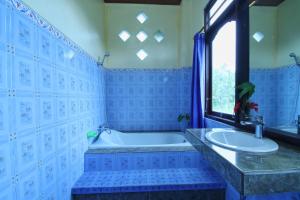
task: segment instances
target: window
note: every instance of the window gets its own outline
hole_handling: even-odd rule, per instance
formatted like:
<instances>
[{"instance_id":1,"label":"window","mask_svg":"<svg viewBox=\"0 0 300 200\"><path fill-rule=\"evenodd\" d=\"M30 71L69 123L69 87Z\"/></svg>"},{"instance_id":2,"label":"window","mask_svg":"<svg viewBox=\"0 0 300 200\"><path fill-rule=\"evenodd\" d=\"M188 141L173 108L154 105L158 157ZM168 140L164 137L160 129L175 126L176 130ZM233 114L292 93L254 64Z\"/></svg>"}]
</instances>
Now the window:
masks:
<instances>
[{"instance_id":1,"label":"window","mask_svg":"<svg viewBox=\"0 0 300 200\"><path fill-rule=\"evenodd\" d=\"M127 31L124 30L120 32L119 35L120 39L124 42L126 42L130 37L130 33Z\"/></svg>"},{"instance_id":2,"label":"window","mask_svg":"<svg viewBox=\"0 0 300 200\"><path fill-rule=\"evenodd\" d=\"M163 41L164 40L164 36L163 31L162 33L159 29L154 35L154 39L159 43Z\"/></svg>"},{"instance_id":3,"label":"window","mask_svg":"<svg viewBox=\"0 0 300 200\"><path fill-rule=\"evenodd\" d=\"M232 114L235 102L235 81L236 59L236 21L228 22L219 29L218 32L212 42L212 50L211 54L212 62L212 111L221 113Z\"/></svg>"},{"instance_id":4,"label":"window","mask_svg":"<svg viewBox=\"0 0 300 200\"><path fill-rule=\"evenodd\" d=\"M147 52L144 50L142 49L138 51L136 55L137 55L138 58L142 61L148 56Z\"/></svg>"},{"instance_id":5,"label":"window","mask_svg":"<svg viewBox=\"0 0 300 200\"><path fill-rule=\"evenodd\" d=\"M140 31L136 36L137 38L140 42L144 42L148 37L148 36L144 31Z\"/></svg>"},{"instance_id":6,"label":"window","mask_svg":"<svg viewBox=\"0 0 300 200\"><path fill-rule=\"evenodd\" d=\"M234 0L217 0L213 5L209 12L209 17L211 18L209 22L210 26L211 25L216 21L216 19L220 17L220 16L233 1Z\"/></svg>"},{"instance_id":7,"label":"window","mask_svg":"<svg viewBox=\"0 0 300 200\"><path fill-rule=\"evenodd\" d=\"M249 37L249 29L242 24L248 23L248 17L244 17L248 15L248 6L247 1L233 0L211 0L208 4L205 9L206 35L206 112L206 116L215 118L225 121L231 120L234 124L234 106L237 98L235 86L248 80L249 66L249 60L248 56L249 52L249 40L246 38Z\"/></svg>"},{"instance_id":8,"label":"window","mask_svg":"<svg viewBox=\"0 0 300 200\"><path fill-rule=\"evenodd\" d=\"M145 23L147 21L148 17L144 12L142 12L138 14L136 18L141 24Z\"/></svg>"},{"instance_id":9,"label":"window","mask_svg":"<svg viewBox=\"0 0 300 200\"><path fill-rule=\"evenodd\" d=\"M128 29L130 30L121 29L117 36L120 40L120 43L122 43L122 45L132 45L132 44L136 46L134 51L133 56L137 55L136 59L143 61L152 53L148 51L146 45L156 43L161 43L165 38L166 37L164 32L158 29L154 30L151 30L147 29L147 31L143 30L142 28L145 28L145 25L146 21L151 20L151 18L147 16L145 12L139 12L136 16L135 18L138 25L136 25L142 29L139 30L134 34L133 30ZM137 44L137 42L142 44ZM131 40L130 42L127 40ZM130 37L133 36L132 38Z\"/></svg>"}]
</instances>

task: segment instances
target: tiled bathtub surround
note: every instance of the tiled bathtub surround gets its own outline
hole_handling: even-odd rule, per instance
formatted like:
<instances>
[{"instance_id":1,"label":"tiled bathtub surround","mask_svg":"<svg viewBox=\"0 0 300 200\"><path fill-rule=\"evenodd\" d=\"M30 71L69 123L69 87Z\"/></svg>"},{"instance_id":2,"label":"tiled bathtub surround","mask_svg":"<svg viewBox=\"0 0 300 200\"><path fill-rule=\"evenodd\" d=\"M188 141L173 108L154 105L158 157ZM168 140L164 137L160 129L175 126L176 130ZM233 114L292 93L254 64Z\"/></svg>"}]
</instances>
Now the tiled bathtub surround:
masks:
<instances>
[{"instance_id":1,"label":"tiled bathtub surround","mask_svg":"<svg viewBox=\"0 0 300 200\"><path fill-rule=\"evenodd\" d=\"M47 199L69 199L71 186L83 170L83 153L86 149L85 132L96 127L99 123L103 122L104 102L102 70L98 68L95 61L61 33L18 0L0 0L0 191L0 199L10 200Z\"/></svg>"},{"instance_id":2,"label":"tiled bathtub surround","mask_svg":"<svg viewBox=\"0 0 300 200\"><path fill-rule=\"evenodd\" d=\"M300 101L297 108L297 95L299 90L298 86L300 79L300 67L294 65L284 67L269 69L250 69L250 81L256 85L256 91L253 97L253 101L257 102L259 105L259 113L264 116L265 121L268 126L280 126L284 125L286 126L295 125L294 121L296 118L297 114L300 114L299 110L300 108ZM298 112L294 113L296 109Z\"/></svg>"},{"instance_id":3,"label":"tiled bathtub surround","mask_svg":"<svg viewBox=\"0 0 300 200\"><path fill-rule=\"evenodd\" d=\"M84 170L85 172L96 171L117 171L128 170L151 169L156 169L179 168L196 168L209 169L210 167L207 162L204 161L202 157L197 151L177 152L162 152L152 151L154 152L116 153L103 154L101 153L85 153L85 165Z\"/></svg>"},{"instance_id":4,"label":"tiled bathtub surround","mask_svg":"<svg viewBox=\"0 0 300 200\"><path fill-rule=\"evenodd\" d=\"M177 121L177 116L181 113L190 113L191 75L191 67L184 67L186 68L170 69L157 69L150 70L148 69L120 69L106 70L106 85L107 107L107 117L109 125L114 129L125 131L148 131L177 130L181 127Z\"/></svg>"},{"instance_id":5,"label":"tiled bathtub surround","mask_svg":"<svg viewBox=\"0 0 300 200\"><path fill-rule=\"evenodd\" d=\"M147 200L151 199L155 200L160 199L177 199L176 192L181 194L179 199L199 199L203 200L214 199L219 200L224 199L225 183L215 170L213 170L197 151L177 152L157 152L121 153L98 154L90 153L85 153L85 172L76 183L72 189L72 193L75 199L100 199L104 198L113 199L132 199Z\"/></svg>"}]
</instances>

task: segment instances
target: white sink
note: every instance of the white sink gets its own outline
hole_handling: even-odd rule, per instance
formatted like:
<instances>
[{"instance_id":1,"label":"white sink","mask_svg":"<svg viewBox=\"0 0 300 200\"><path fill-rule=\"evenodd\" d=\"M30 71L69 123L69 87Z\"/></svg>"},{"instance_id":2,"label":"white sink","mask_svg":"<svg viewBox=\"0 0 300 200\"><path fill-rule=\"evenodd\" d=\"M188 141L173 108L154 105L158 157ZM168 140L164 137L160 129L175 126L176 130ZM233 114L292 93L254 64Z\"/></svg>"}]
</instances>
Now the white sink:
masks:
<instances>
[{"instance_id":1,"label":"white sink","mask_svg":"<svg viewBox=\"0 0 300 200\"><path fill-rule=\"evenodd\" d=\"M261 139L255 138L254 134L250 134L245 132L230 130L215 130L208 132L206 135L206 139L212 143L219 146L230 149L235 150L248 152L259 153L264 153L273 152L277 150L278 150L278 144L272 140L265 138Z\"/></svg>"}]
</instances>

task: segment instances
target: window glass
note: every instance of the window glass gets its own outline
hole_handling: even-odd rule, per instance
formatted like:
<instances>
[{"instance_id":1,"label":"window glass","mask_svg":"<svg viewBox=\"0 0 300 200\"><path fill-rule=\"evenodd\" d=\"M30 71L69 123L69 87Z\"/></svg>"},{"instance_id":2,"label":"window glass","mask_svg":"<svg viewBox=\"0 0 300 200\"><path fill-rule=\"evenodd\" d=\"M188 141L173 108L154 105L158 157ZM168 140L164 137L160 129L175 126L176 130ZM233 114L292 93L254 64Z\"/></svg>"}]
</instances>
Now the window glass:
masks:
<instances>
[{"instance_id":1,"label":"window glass","mask_svg":"<svg viewBox=\"0 0 300 200\"><path fill-rule=\"evenodd\" d=\"M236 21L231 21L222 26L215 37L212 42L212 90L212 111L216 112L229 114L233 114L233 110L235 102L235 82L236 60Z\"/></svg>"},{"instance_id":2,"label":"window glass","mask_svg":"<svg viewBox=\"0 0 300 200\"><path fill-rule=\"evenodd\" d=\"M209 25L212 25L218 18L226 9L233 1L234 0L221 0L217 0L209 11L209 18L211 18L209 22ZM220 5L221 7L219 10ZM224 5L223 3L225 1ZM216 13L216 14L213 13L217 12Z\"/></svg>"}]
</instances>

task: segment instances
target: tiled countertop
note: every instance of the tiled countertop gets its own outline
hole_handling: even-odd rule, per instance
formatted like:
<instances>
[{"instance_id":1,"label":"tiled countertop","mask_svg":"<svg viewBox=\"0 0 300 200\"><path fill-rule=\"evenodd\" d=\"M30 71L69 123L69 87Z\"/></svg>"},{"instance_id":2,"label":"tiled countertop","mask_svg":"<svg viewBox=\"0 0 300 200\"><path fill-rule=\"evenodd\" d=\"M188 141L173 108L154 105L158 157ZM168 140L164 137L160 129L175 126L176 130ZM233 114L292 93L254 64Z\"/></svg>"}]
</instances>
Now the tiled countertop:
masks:
<instances>
[{"instance_id":1,"label":"tiled countertop","mask_svg":"<svg viewBox=\"0 0 300 200\"><path fill-rule=\"evenodd\" d=\"M215 169L228 181L243 195L262 194L281 192L300 192L300 148L282 143L279 143L279 151L267 154L254 154L238 151L229 150L215 145L206 140L205 134L214 129L188 129L186 133L186 137L198 151L202 153L204 158L208 160Z\"/></svg>"}]
</instances>

